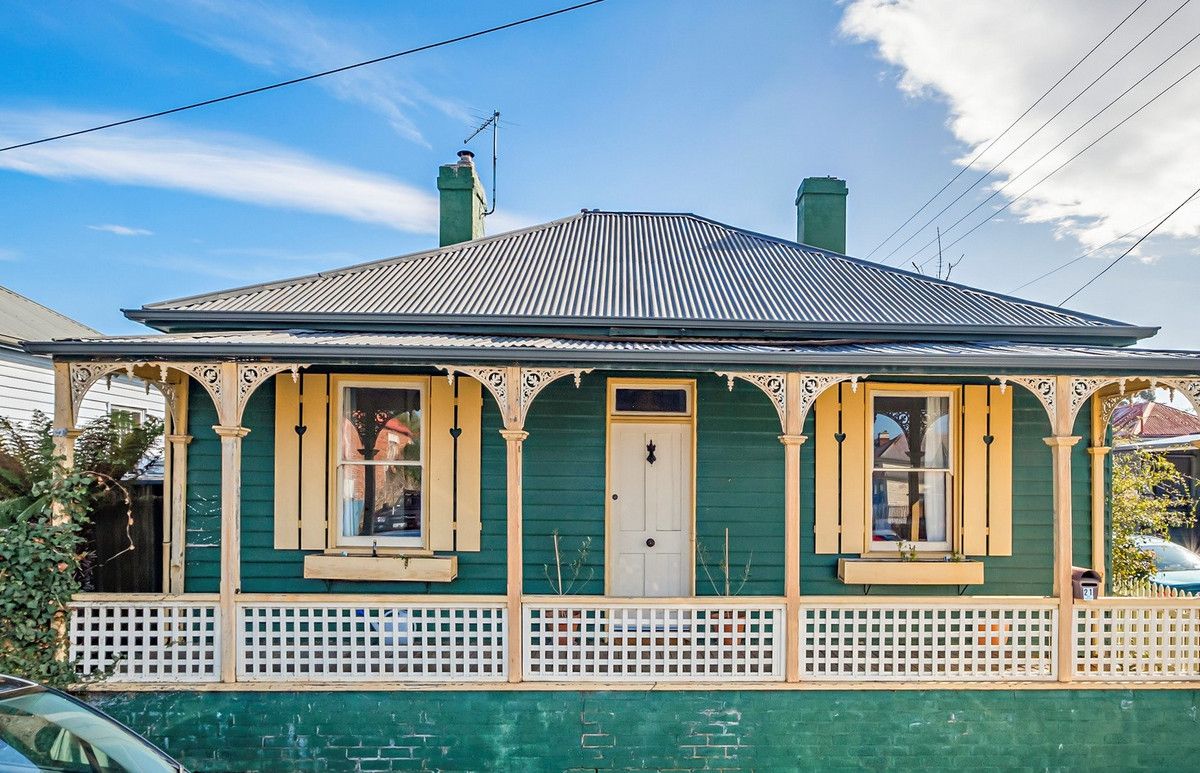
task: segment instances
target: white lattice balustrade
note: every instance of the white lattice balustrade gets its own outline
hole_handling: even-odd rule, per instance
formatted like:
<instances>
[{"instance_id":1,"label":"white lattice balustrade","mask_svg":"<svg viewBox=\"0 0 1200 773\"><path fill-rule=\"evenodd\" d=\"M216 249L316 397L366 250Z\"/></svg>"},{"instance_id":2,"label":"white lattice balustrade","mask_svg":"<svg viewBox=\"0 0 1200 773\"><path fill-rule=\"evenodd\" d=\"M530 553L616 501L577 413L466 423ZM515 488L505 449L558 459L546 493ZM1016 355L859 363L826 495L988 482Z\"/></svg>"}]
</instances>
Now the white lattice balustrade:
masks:
<instances>
[{"instance_id":1,"label":"white lattice balustrade","mask_svg":"<svg viewBox=\"0 0 1200 773\"><path fill-rule=\"evenodd\" d=\"M72 603L69 627L70 655L81 678L108 672L108 680L114 682L214 682L219 680L219 612L216 601L178 600L125 600L121 601L77 601Z\"/></svg>"},{"instance_id":2,"label":"white lattice balustrade","mask_svg":"<svg viewBox=\"0 0 1200 773\"><path fill-rule=\"evenodd\" d=\"M408 603L300 602L241 603L238 609L238 679L246 681L439 681L456 682L505 680L506 644L506 612L503 602L485 603L418 602Z\"/></svg>"},{"instance_id":3,"label":"white lattice balustrade","mask_svg":"<svg viewBox=\"0 0 1200 773\"><path fill-rule=\"evenodd\" d=\"M1180 598L1171 600L1107 598L1092 602L1079 602L1075 608L1074 634L1075 676L1080 679L1125 680L1183 680L1200 678L1200 601Z\"/></svg>"},{"instance_id":4,"label":"white lattice balustrade","mask_svg":"<svg viewBox=\"0 0 1200 773\"><path fill-rule=\"evenodd\" d=\"M800 618L800 679L840 681L879 681L1048 680L1056 677L1056 646L1057 611L1052 601L1034 600L1019 604L964 601L923 603L899 599L891 602L883 599L855 604L842 601L802 603Z\"/></svg>"},{"instance_id":5,"label":"white lattice balustrade","mask_svg":"<svg viewBox=\"0 0 1200 773\"><path fill-rule=\"evenodd\" d=\"M524 679L540 681L577 680L614 681L782 681L785 632L783 604L725 603L657 603L653 601L617 602L602 600L557 600L524 604Z\"/></svg>"}]
</instances>

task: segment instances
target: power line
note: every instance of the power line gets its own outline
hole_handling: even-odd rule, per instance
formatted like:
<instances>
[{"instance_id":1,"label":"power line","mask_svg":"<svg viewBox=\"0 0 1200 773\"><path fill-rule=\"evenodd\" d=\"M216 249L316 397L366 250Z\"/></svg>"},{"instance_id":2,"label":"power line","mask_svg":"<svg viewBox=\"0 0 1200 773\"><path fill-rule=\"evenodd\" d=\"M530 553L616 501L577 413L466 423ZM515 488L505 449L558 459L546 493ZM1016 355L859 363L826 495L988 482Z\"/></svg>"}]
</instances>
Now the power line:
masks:
<instances>
[{"instance_id":1,"label":"power line","mask_svg":"<svg viewBox=\"0 0 1200 773\"><path fill-rule=\"evenodd\" d=\"M952 241L946 247L954 246L1023 198L1069 164L1144 110L1184 80L1200 69L1200 63L1190 69L1127 116L1104 132L1026 189ZM1039 163L1059 146L1057 145L995 191L952 225L952 229L1001 192L1017 179ZM930 244L931 242L919 249L918 253ZM1071 133L1059 145L1075 133ZM917 258L917 252L910 259ZM930 259L926 259L922 264L928 263ZM1100 113L1109 108L1106 106ZM1124 91L1117 99L1124 95Z\"/></svg>"},{"instance_id":2,"label":"power line","mask_svg":"<svg viewBox=\"0 0 1200 773\"><path fill-rule=\"evenodd\" d=\"M574 5L470 33L390 54L316 73L160 111L0 148L0 152L22 148L130 124L186 111L309 81L378 63L438 48L520 26L602 3L606 0L588 0Z\"/></svg>"},{"instance_id":3,"label":"power line","mask_svg":"<svg viewBox=\"0 0 1200 773\"><path fill-rule=\"evenodd\" d=\"M1185 0L1178 7L1119 57L1030 134L1003 157L984 172L933 216L884 258L882 262L886 263L892 255L933 223L950 208L992 175L1005 162L1031 141L1102 79L1118 66L1187 5L1192 0ZM1194 41L1199 34L1146 74L1100 111L1062 140L1052 150L1063 144L1117 101ZM920 253L932 244L932 240L917 249L915 253ZM956 226L962 219L950 226L949 230Z\"/></svg>"},{"instance_id":4,"label":"power line","mask_svg":"<svg viewBox=\"0 0 1200 773\"><path fill-rule=\"evenodd\" d=\"M1044 92L1020 115L982 149L946 183L915 211L899 226L869 252L864 258L869 258L920 214L927 206L935 200L968 169L1024 118L1116 32L1149 1L1143 0L1138 5L1098 42L1062 76Z\"/></svg>"},{"instance_id":5,"label":"power line","mask_svg":"<svg viewBox=\"0 0 1200 773\"><path fill-rule=\"evenodd\" d=\"M1072 265L1125 239L1137 231L1153 222L1153 218L1109 241L1057 266L1018 286L1009 291L1010 294L1018 292Z\"/></svg>"},{"instance_id":6,"label":"power line","mask_svg":"<svg viewBox=\"0 0 1200 773\"><path fill-rule=\"evenodd\" d=\"M1197 188L1183 201L1141 237L1123 253L1098 272L1073 292L1061 301L1058 305L1062 306L1089 286L1096 281L1114 267L1146 239L1154 233L1174 215L1200 193L1200 188Z\"/></svg>"}]
</instances>

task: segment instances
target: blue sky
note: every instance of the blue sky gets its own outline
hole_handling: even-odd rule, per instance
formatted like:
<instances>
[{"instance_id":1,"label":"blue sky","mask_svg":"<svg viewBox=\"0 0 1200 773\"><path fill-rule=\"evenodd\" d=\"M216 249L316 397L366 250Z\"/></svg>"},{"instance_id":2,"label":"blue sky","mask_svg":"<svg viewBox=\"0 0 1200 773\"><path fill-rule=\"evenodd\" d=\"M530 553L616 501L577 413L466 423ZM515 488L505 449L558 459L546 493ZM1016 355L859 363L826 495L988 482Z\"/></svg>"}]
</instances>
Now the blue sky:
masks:
<instances>
[{"instance_id":1,"label":"blue sky","mask_svg":"<svg viewBox=\"0 0 1200 773\"><path fill-rule=\"evenodd\" d=\"M0 282L108 333L141 329L121 316L122 307L420 250L436 244L435 168L452 159L479 116L502 110L499 211L488 223L493 231L565 216L582 208L690 211L757 231L793 237L795 188L806 175L840 175L850 184L848 252L864 255L957 170L971 151L1008 122L1133 7L1134 3L1064 4L995 17L932 4L610 1L598 7L348 74L121 129L0 155ZM0 139L16 141L221 94L436 40L558 7L552 2L296 4L193 0L179 3L19 4L7 8L0 44ZM1196 181L1186 172L1195 134L1149 112L1070 167L1079 172L1027 208L1028 200L953 247L948 257L967 256L951 278L1002 292L1171 208ZM1093 313L1165 327L1155 346L1200 346L1192 327L1198 220L1189 210L1172 233L1154 240L1070 304ZM1055 303L1103 263L1092 257L1023 293ZM1171 40L1153 41L1126 62L1128 79L1151 67ZM1154 1L1129 23L1130 44L1170 10ZM1184 113L1197 92L1189 84L1159 100L1164 117ZM1013 26L1023 24L1046 38L1013 48ZM940 221L947 226L984 196L974 191ZM1054 124L1026 150L1040 153L1057 140ZM984 54L1002 44L1010 54L1002 67ZM895 263L928 239L924 233L893 258ZM1084 117L1097 105L1088 97L1075 106ZM1003 167L991 181L1002 183L1017 167ZM1189 49L1172 66L1200 61ZM1148 177L1147 168L1185 170ZM1114 37L1110 62L1126 44ZM488 143L473 146L483 161Z\"/></svg>"}]
</instances>

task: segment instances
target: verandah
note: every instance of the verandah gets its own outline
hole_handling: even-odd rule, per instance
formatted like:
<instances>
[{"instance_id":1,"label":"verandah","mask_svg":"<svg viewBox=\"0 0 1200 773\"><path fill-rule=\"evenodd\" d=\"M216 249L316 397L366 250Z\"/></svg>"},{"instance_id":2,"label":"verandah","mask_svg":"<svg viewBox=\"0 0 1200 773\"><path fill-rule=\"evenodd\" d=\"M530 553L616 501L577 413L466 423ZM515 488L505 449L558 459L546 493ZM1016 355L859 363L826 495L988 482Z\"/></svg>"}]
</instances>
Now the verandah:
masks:
<instances>
[{"instance_id":1,"label":"verandah","mask_svg":"<svg viewBox=\"0 0 1200 773\"><path fill-rule=\"evenodd\" d=\"M503 368L471 369L498 402L509 473L506 477L506 594L487 597L431 597L246 594L240 593L240 481L242 414L259 385L294 366L262 363L166 364L138 367L163 385L189 383L173 374L188 372L213 397L222 442L221 581L219 594L84 600L76 623L77 649L92 651L93 666L122 653L121 678L153 682L275 679L318 682L326 680L427 681L603 679L643 681L947 679L1028 680L1082 677L1180 678L1195 674L1194 608L1143 603L1135 609L1123 599L1077 606L1070 597L1071 491L1071 431L1081 407L1094 392L1119 379L1009 377L1032 390L1053 419L1054 501L1056 594L1052 598L958 599L871 598L867 600L800 597L800 518L786 518L783 595L737 599L643 599L530 597L523 560L521 463L529 410L542 387L574 370ZM777 411L784 450L785 512L800 513L800 451L808 410L825 386L851 381L850 375L750 374L740 377L760 388ZM74 390L124 364L61 365ZM1135 616L1143 622L1131 640L1124 624Z\"/></svg>"}]
</instances>

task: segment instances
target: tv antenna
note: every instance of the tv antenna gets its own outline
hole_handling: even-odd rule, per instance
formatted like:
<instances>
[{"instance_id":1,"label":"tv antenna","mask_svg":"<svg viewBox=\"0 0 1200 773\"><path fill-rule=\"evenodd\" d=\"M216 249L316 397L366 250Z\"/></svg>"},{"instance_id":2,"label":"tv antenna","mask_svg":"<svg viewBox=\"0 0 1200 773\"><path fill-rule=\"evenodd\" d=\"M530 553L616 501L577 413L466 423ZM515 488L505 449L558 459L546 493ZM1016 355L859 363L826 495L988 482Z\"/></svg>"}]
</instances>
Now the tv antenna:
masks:
<instances>
[{"instance_id":1,"label":"tv antenna","mask_svg":"<svg viewBox=\"0 0 1200 773\"><path fill-rule=\"evenodd\" d=\"M491 116L475 129L473 133L463 141L463 145L467 144L490 126L492 131L492 189L490 207L482 213L486 216L496 211L496 177L498 142L498 128L500 116L500 111L494 110Z\"/></svg>"},{"instance_id":2,"label":"tv antenna","mask_svg":"<svg viewBox=\"0 0 1200 773\"><path fill-rule=\"evenodd\" d=\"M957 261L945 261L943 255L941 242L940 227L937 230L937 243L938 247L936 272L934 276L936 278L948 281L953 270L965 258L965 254L961 255ZM914 261L912 264L917 273L923 274L921 266Z\"/></svg>"}]
</instances>

